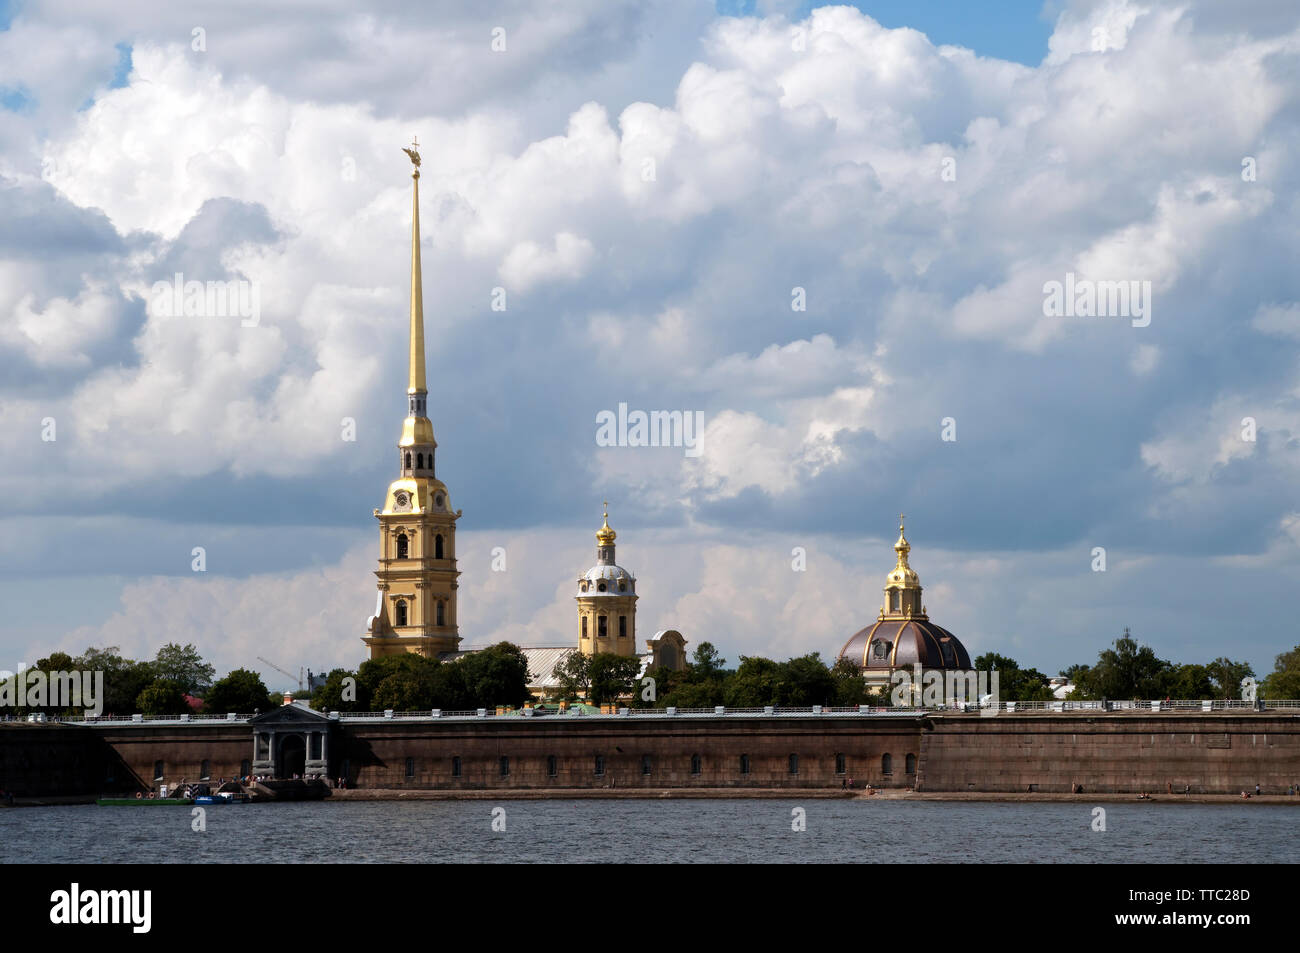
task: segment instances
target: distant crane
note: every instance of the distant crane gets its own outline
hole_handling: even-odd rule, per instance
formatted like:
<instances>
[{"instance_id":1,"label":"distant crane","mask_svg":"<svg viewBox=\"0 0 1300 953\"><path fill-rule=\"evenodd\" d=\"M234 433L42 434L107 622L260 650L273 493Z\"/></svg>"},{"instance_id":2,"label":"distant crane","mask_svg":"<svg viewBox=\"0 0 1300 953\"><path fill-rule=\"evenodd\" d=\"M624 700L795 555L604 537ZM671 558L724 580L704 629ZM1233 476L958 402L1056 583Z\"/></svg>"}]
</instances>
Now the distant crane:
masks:
<instances>
[{"instance_id":1,"label":"distant crane","mask_svg":"<svg viewBox=\"0 0 1300 953\"><path fill-rule=\"evenodd\" d=\"M257 659L263 662L292 680L295 676L264 657L258 656ZM298 691L301 695L304 689L304 679L303 670L301 667L297 677L298 687Z\"/></svg>"}]
</instances>

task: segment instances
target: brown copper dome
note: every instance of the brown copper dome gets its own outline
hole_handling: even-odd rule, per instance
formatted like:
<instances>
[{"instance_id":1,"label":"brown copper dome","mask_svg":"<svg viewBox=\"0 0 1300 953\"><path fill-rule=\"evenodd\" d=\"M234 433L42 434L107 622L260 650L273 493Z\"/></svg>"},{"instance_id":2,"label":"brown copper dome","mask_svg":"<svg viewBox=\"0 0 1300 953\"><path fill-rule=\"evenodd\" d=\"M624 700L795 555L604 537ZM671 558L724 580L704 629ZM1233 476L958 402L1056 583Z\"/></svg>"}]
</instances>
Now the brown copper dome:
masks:
<instances>
[{"instance_id":1,"label":"brown copper dome","mask_svg":"<svg viewBox=\"0 0 1300 953\"><path fill-rule=\"evenodd\" d=\"M849 639L839 653L839 658L847 658L864 670L888 670L898 667L908 667L919 662L924 669L945 669L968 670L973 667L966 649L951 632L925 619L896 620L886 619L876 622L858 632Z\"/></svg>"}]
</instances>

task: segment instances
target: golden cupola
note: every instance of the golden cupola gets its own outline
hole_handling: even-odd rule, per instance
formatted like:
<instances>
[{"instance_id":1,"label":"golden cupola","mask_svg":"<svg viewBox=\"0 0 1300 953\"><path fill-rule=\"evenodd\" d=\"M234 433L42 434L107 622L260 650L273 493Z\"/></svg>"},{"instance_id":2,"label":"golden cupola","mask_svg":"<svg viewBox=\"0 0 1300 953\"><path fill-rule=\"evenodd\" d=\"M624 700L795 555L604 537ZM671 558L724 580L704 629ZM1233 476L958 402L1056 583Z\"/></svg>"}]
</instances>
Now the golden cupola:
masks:
<instances>
[{"instance_id":1,"label":"golden cupola","mask_svg":"<svg viewBox=\"0 0 1300 953\"><path fill-rule=\"evenodd\" d=\"M613 547L617 534L608 524L607 504L606 506L603 519L603 525L597 532L595 536L599 547Z\"/></svg>"},{"instance_id":2,"label":"golden cupola","mask_svg":"<svg viewBox=\"0 0 1300 953\"><path fill-rule=\"evenodd\" d=\"M887 577L884 593L885 597L879 618L927 618L922 601L922 588L917 573L909 566L908 559L911 547L905 536L903 517L900 513L899 537L894 546L896 564Z\"/></svg>"}]
</instances>

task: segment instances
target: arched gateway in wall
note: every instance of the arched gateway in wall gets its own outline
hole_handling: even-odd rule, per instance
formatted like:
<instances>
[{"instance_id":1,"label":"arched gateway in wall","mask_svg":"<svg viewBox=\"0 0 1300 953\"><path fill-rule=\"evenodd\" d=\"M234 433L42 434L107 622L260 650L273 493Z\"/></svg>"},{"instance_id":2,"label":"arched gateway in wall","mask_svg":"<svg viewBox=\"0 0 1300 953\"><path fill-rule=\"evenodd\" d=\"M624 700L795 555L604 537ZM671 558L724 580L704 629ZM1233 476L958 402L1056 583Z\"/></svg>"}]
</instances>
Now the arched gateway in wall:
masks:
<instances>
[{"instance_id":1,"label":"arched gateway in wall","mask_svg":"<svg viewBox=\"0 0 1300 953\"><path fill-rule=\"evenodd\" d=\"M253 732L253 757L250 772L255 776L289 779L314 776L333 777L330 767L335 722L323 713L315 711L300 703L293 703L254 717L250 722Z\"/></svg>"}]
</instances>

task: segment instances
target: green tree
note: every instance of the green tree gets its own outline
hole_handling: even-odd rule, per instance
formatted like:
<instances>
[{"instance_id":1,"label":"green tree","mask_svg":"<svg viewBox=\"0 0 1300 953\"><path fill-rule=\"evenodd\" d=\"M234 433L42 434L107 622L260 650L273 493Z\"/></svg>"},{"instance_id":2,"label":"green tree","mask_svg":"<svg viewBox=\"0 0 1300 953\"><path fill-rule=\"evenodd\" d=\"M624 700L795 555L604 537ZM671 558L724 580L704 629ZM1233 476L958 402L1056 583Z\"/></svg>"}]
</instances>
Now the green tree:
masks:
<instances>
[{"instance_id":1,"label":"green tree","mask_svg":"<svg viewBox=\"0 0 1300 953\"><path fill-rule=\"evenodd\" d=\"M1087 699L1151 699L1164 697L1165 680L1172 665L1167 661L1158 658L1150 647L1140 644L1129 635L1126 628L1124 636L1116 640L1113 649L1102 650L1095 666L1077 673L1075 697Z\"/></svg>"},{"instance_id":2,"label":"green tree","mask_svg":"<svg viewBox=\"0 0 1300 953\"><path fill-rule=\"evenodd\" d=\"M835 687L835 705L842 707L865 704L877 704L875 697L868 689L865 679L857 665L847 658L839 658L830 670L830 674Z\"/></svg>"},{"instance_id":3,"label":"green tree","mask_svg":"<svg viewBox=\"0 0 1300 953\"><path fill-rule=\"evenodd\" d=\"M372 700L375 710L414 711L427 711L436 707L434 695L434 672L435 666L410 667L397 670L386 676L378 685L373 693Z\"/></svg>"},{"instance_id":4,"label":"green tree","mask_svg":"<svg viewBox=\"0 0 1300 953\"><path fill-rule=\"evenodd\" d=\"M185 699L185 693L179 684L170 680L158 679L142 690L136 700L136 707L139 713L154 716L176 715L190 712L190 708Z\"/></svg>"},{"instance_id":5,"label":"green tree","mask_svg":"<svg viewBox=\"0 0 1300 953\"><path fill-rule=\"evenodd\" d=\"M634 682L632 693L629 699L629 707L644 709L652 709L665 707L664 699L674 694L686 681L688 673L685 669L679 670L661 666L647 671L644 678ZM653 679L654 687L653 697L645 697L646 687L645 678Z\"/></svg>"},{"instance_id":6,"label":"green tree","mask_svg":"<svg viewBox=\"0 0 1300 953\"><path fill-rule=\"evenodd\" d=\"M215 672L213 666L204 661L193 644L180 645L176 643L167 643L160 648L153 663L153 668L158 678L172 682L180 686L183 692L193 695L201 695L211 686Z\"/></svg>"},{"instance_id":7,"label":"green tree","mask_svg":"<svg viewBox=\"0 0 1300 953\"><path fill-rule=\"evenodd\" d=\"M1189 700L1214 698L1216 693L1207 666L1196 664L1172 665L1166 674L1164 688L1164 697Z\"/></svg>"},{"instance_id":8,"label":"green tree","mask_svg":"<svg viewBox=\"0 0 1300 953\"><path fill-rule=\"evenodd\" d=\"M597 653L591 656L588 669L589 685L589 694L588 701L593 704L603 704L615 702L621 698L632 693L635 679L641 668L641 660L636 657L621 656L613 653Z\"/></svg>"},{"instance_id":9,"label":"green tree","mask_svg":"<svg viewBox=\"0 0 1300 953\"><path fill-rule=\"evenodd\" d=\"M1231 699L1240 698L1242 680L1255 675L1252 665L1244 662L1236 662L1225 657L1219 657L1205 667L1213 685L1216 698Z\"/></svg>"},{"instance_id":10,"label":"green tree","mask_svg":"<svg viewBox=\"0 0 1300 953\"><path fill-rule=\"evenodd\" d=\"M575 700L588 694L591 680L590 663L591 657L579 652L573 652L556 665L553 671L558 683L558 690L560 697L566 700Z\"/></svg>"},{"instance_id":11,"label":"green tree","mask_svg":"<svg viewBox=\"0 0 1300 953\"><path fill-rule=\"evenodd\" d=\"M346 712L371 710L368 706L368 698L364 704L360 700L360 688L355 672L340 668L336 668L329 673L324 684L312 693L310 703L315 710L327 712L332 711ZM351 691L345 679L352 679ZM350 694L352 698L344 698L345 694Z\"/></svg>"},{"instance_id":12,"label":"green tree","mask_svg":"<svg viewBox=\"0 0 1300 953\"><path fill-rule=\"evenodd\" d=\"M721 676L725 673L725 662L712 643L705 641L699 644L693 654L691 665L692 681L702 681Z\"/></svg>"},{"instance_id":13,"label":"green tree","mask_svg":"<svg viewBox=\"0 0 1300 953\"><path fill-rule=\"evenodd\" d=\"M725 680L724 703L728 708L755 708L773 704L777 691L777 684L781 673L779 664L767 658L741 656L741 661L736 671Z\"/></svg>"},{"instance_id":14,"label":"green tree","mask_svg":"<svg viewBox=\"0 0 1300 953\"><path fill-rule=\"evenodd\" d=\"M979 672L998 672L998 701L1048 701L1053 699L1049 678L1035 669L1022 669L1014 659L995 653L987 653L977 657L974 663L975 669Z\"/></svg>"},{"instance_id":15,"label":"green tree","mask_svg":"<svg viewBox=\"0 0 1300 953\"><path fill-rule=\"evenodd\" d=\"M1259 688L1259 697L1266 699L1300 699L1300 644L1293 649L1276 656L1274 671L1265 677Z\"/></svg>"},{"instance_id":16,"label":"green tree","mask_svg":"<svg viewBox=\"0 0 1300 953\"><path fill-rule=\"evenodd\" d=\"M821 659L819 653L815 652L801 657L792 658L780 664L775 692L771 704L783 707L808 707L814 705L833 706L837 701L837 683L830 670Z\"/></svg>"},{"instance_id":17,"label":"green tree","mask_svg":"<svg viewBox=\"0 0 1300 953\"><path fill-rule=\"evenodd\" d=\"M519 707L532 696L528 689L529 675L527 658L519 647L509 642L502 642L465 656L450 664L460 667L471 702L469 708L491 708L499 705Z\"/></svg>"},{"instance_id":18,"label":"green tree","mask_svg":"<svg viewBox=\"0 0 1300 953\"><path fill-rule=\"evenodd\" d=\"M107 715L128 715L137 713L136 701L142 691L157 678L152 663L135 661L121 656L117 646L90 647L73 662L76 669L104 673L104 690L103 713Z\"/></svg>"},{"instance_id":19,"label":"green tree","mask_svg":"<svg viewBox=\"0 0 1300 953\"><path fill-rule=\"evenodd\" d=\"M241 668L233 670L225 677L216 681L206 695L204 707L206 712L216 714L233 712L245 714L267 711L279 705L279 701L271 696L258 673Z\"/></svg>"}]
</instances>

